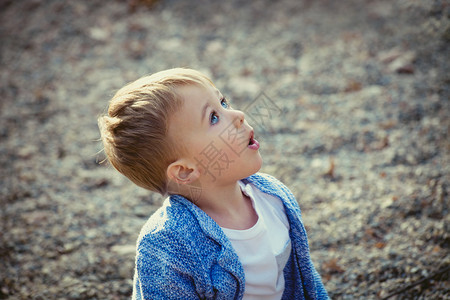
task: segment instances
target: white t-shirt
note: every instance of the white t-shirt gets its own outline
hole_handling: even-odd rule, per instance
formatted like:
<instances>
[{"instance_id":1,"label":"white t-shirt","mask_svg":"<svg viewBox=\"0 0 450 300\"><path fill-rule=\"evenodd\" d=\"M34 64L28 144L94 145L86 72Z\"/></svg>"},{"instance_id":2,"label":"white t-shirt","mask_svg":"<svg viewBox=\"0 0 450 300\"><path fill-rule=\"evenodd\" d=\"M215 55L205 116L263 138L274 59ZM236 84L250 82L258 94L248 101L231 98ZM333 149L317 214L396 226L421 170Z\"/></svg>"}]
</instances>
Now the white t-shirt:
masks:
<instances>
[{"instance_id":1,"label":"white t-shirt","mask_svg":"<svg viewBox=\"0 0 450 300\"><path fill-rule=\"evenodd\" d=\"M222 228L238 255L243 266L245 277L245 286L244 299L281 299L285 285L283 270L289 258L291 251L291 244L289 234L289 223L286 216L284 206L280 199L264 193L259 190L252 185L239 182L241 189L252 201L253 206L258 216L257 223L251 228L244 230L237 230Z\"/></svg>"}]
</instances>

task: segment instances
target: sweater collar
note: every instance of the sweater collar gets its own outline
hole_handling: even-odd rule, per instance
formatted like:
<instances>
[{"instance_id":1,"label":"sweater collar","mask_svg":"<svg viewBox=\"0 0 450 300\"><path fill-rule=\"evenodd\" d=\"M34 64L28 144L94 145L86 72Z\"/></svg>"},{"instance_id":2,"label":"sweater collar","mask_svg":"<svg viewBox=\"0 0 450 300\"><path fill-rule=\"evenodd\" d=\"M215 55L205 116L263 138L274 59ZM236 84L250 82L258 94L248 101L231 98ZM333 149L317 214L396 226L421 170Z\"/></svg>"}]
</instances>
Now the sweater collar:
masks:
<instances>
[{"instance_id":1,"label":"sweater collar","mask_svg":"<svg viewBox=\"0 0 450 300\"><path fill-rule=\"evenodd\" d=\"M240 261L231 243L219 225L209 216L197 206L187 199L179 195L170 195L170 201L172 205L180 205L185 207L193 216L198 222L199 226L205 235L218 243L221 247L217 260L218 265L224 269L229 271L236 276L242 287L244 286L244 270L241 264L237 264L233 262ZM241 290L243 294L243 288Z\"/></svg>"}]
</instances>

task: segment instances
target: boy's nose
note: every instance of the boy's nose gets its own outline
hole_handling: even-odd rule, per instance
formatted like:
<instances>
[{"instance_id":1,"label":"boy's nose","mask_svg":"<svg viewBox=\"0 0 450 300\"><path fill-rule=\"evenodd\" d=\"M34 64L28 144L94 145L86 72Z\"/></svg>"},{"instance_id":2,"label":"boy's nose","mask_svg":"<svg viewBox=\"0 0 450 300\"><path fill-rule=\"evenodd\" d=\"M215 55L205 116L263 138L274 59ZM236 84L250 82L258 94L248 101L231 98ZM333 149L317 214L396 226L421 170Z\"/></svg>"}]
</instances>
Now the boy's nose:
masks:
<instances>
[{"instance_id":1,"label":"boy's nose","mask_svg":"<svg viewBox=\"0 0 450 300\"><path fill-rule=\"evenodd\" d=\"M235 115L233 121L236 128L240 128L244 122L244 114L243 112L238 110L234 110Z\"/></svg>"}]
</instances>

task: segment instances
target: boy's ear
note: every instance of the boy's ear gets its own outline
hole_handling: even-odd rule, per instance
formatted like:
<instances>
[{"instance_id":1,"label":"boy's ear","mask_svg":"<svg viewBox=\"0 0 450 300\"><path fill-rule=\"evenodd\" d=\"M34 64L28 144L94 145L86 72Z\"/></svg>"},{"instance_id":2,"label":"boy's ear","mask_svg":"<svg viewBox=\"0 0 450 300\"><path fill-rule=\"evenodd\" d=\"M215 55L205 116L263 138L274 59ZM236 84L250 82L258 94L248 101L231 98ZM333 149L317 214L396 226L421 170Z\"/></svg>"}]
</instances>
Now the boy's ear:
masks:
<instances>
[{"instance_id":1,"label":"boy's ear","mask_svg":"<svg viewBox=\"0 0 450 300\"><path fill-rule=\"evenodd\" d=\"M180 159L170 164L167 169L167 177L171 180L175 181L179 184L187 184L191 183L195 181L199 178L200 174L198 169L196 166L189 163L182 159Z\"/></svg>"}]
</instances>

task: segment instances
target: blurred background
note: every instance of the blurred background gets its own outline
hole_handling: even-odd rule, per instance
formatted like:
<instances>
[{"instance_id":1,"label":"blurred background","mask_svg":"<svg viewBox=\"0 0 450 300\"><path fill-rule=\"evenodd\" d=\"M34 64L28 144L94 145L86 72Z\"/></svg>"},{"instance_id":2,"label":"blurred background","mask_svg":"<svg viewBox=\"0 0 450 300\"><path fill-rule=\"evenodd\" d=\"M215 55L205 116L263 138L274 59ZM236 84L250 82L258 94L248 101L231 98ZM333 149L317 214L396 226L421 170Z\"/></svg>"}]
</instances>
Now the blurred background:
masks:
<instances>
[{"instance_id":1,"label":"blurred background","mask_svg":"<svg viewBox=\"0 0 450 300\"><path fill-rule=\"evenodd\" d=\"M281 179L298 198L308 232L312 257L332 299L449 299L449 200L450 178L449 101L450 5L448 1L330 0L232 1L142 0L119 1L3 0L0 7L0 299L127 299L131 296L135 245L140 228L161 203L162 197L136 187L105 163L96 120L116 90L141 76L172 67L191 67L208 74L236 108L246 109L251 119L252 104L269 103L274 110L259 124L254 125L264 161L262 171Z\"/></svg>"}]
</instances>

